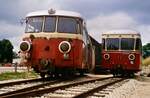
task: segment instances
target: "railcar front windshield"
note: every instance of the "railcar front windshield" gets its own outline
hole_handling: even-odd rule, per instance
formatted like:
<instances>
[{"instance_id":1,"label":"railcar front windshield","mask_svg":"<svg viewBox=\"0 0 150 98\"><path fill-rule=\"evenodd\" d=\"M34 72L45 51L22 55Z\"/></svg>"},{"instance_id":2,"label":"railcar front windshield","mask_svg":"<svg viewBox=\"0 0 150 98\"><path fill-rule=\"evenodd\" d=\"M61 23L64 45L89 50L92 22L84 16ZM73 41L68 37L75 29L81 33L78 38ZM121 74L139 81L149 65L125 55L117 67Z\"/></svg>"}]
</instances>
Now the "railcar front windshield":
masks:
<instances>
[{"instance_id":1,"label":"railcar front windshield","mask_svg":"<svg viewBox=\"0 0 150 98\"><path fill-rule=\"evenodd\" d=\"M38 17L31 17L27 18L26 25L26 27L25 32L27 33L31 33L36 32L34 33L41 32L48 32L53 33L51 32L66 33L81 33L82 24L82 20L78 18L74 17L70 17L58 16L42 16Z\"/></svg>"},{"instance_id":2,"label":"railcar front windshield","mask_svg":"<svg viewBox=\"0 0 150 98\"><path fill-rule=\"evenodd\" d=\"M122 38L121 41L121 50L134 50L134 43L135 39L133 38Z\"/></svg>"},{"instance_id":3,"label":"railcar front windshield","mask_svg":"<svg viewBox=\"0 0 150 98\"><path fill-rule=\"evenodd\" d=\"M119 48L119 38L107 38L106 41L106 46L107 50L118 50Z\"/></svg>"}]
</instances>

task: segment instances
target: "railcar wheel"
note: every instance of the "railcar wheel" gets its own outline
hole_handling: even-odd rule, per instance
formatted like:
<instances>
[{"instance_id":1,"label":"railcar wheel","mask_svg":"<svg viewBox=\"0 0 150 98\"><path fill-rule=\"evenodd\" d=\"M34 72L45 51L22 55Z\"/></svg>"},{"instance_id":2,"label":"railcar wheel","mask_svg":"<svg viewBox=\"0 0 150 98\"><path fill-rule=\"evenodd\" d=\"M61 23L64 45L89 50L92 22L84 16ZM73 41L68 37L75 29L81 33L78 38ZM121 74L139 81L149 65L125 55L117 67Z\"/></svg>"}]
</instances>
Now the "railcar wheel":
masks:
<instances>
[{"instance_id":1,"label":"railcar wheel","mask_svg":"<svg viewBox=\"0 0 150 98\"><path fill-rule=\"evenodd\" d=\"M41 78L45 78L45 73L40 73Z\"/></svg>"},{"instance_id":2,"label":"railcar wheel","mask_svg":"<svg viewBox=\"0 0 150 98\"><path fill-rule=\"evenodd\" d=\"M79 72L80 76L83 76L85 71L82 69L80 69Z\"/></svg>"},{"instance_id":3,"label":"railcar wheel","mask_svg":"<svg viewBox=\"0 0 150 98\"><path fill-rule=\"evenodd\" d=\"M113 76L114 77L118 76L117 75L115 71L112 72Z\"/></svg>"},{"instance_id":4,"label":"railcar wheel","mask_svg":"<svg viewBox=\"0 0 150 98\"><path fill-rule=\"evenodd\" d=\"M50 77L54 77L53 76L56 78L60 77L59 76L59 74L57 73L53 73L55 74Z\"/></svg>"},{"instance_id":5,"label":"railcar wheel","mask_svg":"<svg viewBox=\"0 0 150 98\"><path fill-rule=\"evenodd\" d=\"M131 77L129 78L133 78L134 77L134 73L132 71L129 76Z\"/></svg>"},{"instance_id":6,"label":"railcar wheel","mask_svg":"<svg viewBox=\"0 0 150 98\"><path fill-rule=\"evenodd\" d=\"M123 71L121 74L121 77L125 77L125 73Z\"/></svg>"}]
</instances>

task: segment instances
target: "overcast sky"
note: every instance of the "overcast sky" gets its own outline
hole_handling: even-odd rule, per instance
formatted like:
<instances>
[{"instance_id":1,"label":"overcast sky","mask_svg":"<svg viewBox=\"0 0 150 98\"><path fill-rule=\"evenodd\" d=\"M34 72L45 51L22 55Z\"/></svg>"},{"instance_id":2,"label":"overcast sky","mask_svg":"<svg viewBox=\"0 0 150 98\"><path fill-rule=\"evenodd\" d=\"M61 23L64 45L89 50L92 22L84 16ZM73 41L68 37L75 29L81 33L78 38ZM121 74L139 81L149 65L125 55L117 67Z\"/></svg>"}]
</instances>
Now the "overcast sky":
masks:
<instances>
[{"instance_id":1,"label":"overcast sky","mask_svg":"<svg viewBox=\"0 0 150 98\"><path fill-rule=\"evenodd\" d=\"M143 44L150 43L150 10L149 12L150 6L150 1L148 0L0 0L0 40L5 38L6 39L10 39L14 46L14 50L18 50L19 46L18 47L20 40L21 42L21 37L24 32L24 28L25 27L20 24L20 20L21 18L25 18L25 15L30 12L38 10L46 10L50 8L65 10L77 11L78 12L82 14L87 23L87 28L89 32L90 35L100 42L101 42L101 36L100 36L102 32L114 29L132 29L141 32Z\"/></svg>"}]
</instances>

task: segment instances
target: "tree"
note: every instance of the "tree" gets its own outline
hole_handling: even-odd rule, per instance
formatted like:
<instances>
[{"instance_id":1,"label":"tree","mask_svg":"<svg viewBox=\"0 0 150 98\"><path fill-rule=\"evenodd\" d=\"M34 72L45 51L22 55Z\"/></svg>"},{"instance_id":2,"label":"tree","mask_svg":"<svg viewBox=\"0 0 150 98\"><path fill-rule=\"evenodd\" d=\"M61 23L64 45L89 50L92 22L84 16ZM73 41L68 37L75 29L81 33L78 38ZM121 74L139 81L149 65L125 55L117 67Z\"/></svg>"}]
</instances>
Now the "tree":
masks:
<instances>
[{"instance_id":1,"label":"tree","mask_svg":"<svg viewBox=\"0 0 150 98\"><path fill-rule=\"evenodd\" d=\"M9 40L5 39L4 38L1 42L0 40L0 62L5 63L9 63L7 62L12 63L13 57L13 46Z\"/></svg>"},{"instance_id":2,"label":"tree","mask_svg":"<svg viewBox=\"0 0 150 98\"><path fill-rule=\"evenodd\" d=\"M150 43L147 43L147 44L143 46L143 58L146 58L150 56Z\"/></svg>"},{"instance_id":3,"label":"tree","mask_svg":"<svg viewBox=\"0 0 150 98\"><path fill-rule=\"evenodd\" d=\"M0 62L3 62L3 49L4 51L3 46L1 40L0 43Z\"/></svg>"},{"instance_id":4,"label":"tree","mask_svg":"<svg viewBox=\"0 0 150 98\"><path fill-rule=\"evenodd\" d=\"M150 43L147 43L147 44L143 46L143 50L150 50Z\"/></svg>"}]
</instances>

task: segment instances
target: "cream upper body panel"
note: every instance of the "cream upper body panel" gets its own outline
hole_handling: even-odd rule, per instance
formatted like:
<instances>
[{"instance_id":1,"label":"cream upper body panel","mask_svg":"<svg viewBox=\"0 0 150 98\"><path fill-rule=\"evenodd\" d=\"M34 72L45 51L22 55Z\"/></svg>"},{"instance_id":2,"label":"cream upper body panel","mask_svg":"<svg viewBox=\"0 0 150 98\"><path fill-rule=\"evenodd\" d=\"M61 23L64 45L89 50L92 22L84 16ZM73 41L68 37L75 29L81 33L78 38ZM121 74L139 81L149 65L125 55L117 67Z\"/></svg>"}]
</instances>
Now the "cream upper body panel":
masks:
<instances>
[{"instance_id":1,"label":"cream upper body panel","mask_svg":"<svg viewBox=\"0 0 150 98\"><path fill-rule=\"evenodd\" d=\"M35 37L36 38L42 38L43 37L48 39L53 38L69 38L74 39L83 40L83 36L80 34L72 34L64 33L60 33L56 32L50 33L40 32L42 33L25 33L23 36L23 38L30 37L31 35Z\"/></svg>"},{"instance_id":2,"label":"cream upper body panel","mask_svg":"<svg viewBox=\"0 0 150 98\"><path fill-rule=\"evenodd\" d=\"M102 33L102 38L140 38L141 36L139 32L132 30L113 30L109 31Z\"/></svg>"}]
</instances>

